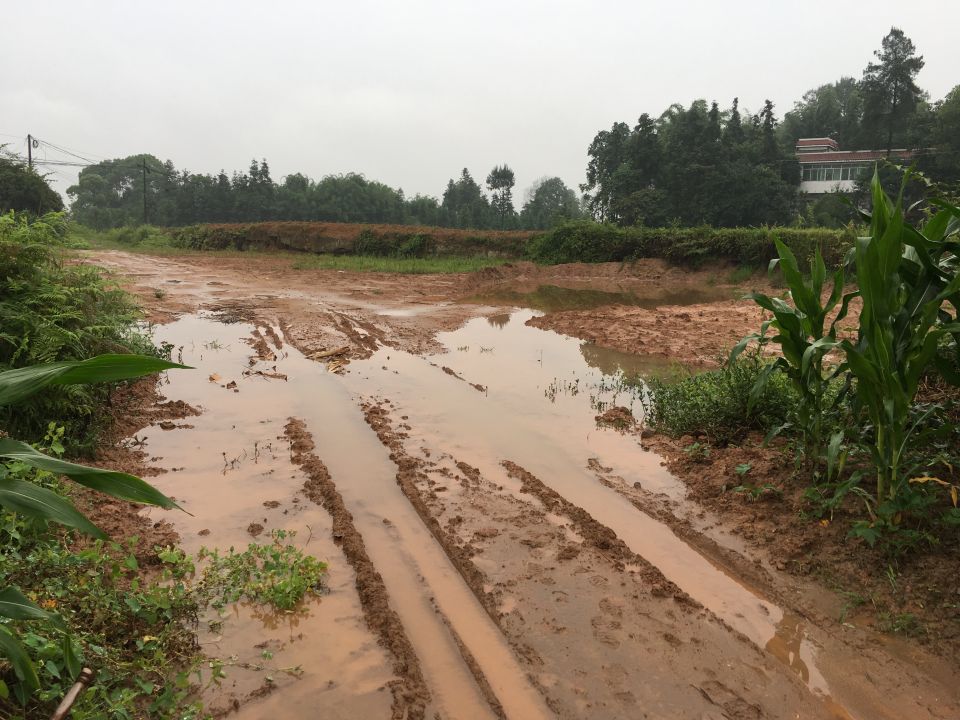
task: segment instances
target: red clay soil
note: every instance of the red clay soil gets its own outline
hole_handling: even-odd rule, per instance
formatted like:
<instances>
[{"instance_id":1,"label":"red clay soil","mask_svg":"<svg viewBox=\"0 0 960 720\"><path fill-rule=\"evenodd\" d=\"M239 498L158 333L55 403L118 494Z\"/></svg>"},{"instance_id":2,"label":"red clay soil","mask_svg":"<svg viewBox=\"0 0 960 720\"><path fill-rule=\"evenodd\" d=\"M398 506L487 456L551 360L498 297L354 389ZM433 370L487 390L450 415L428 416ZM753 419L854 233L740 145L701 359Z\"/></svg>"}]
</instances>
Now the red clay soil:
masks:
<instances>
[{"instance_id":1,"label":"red clay soil","mask_svg":"<svg viewBox=\"0 0 960 720\"><path fill-rule=\"evenodd\" d=\"M671 438L658 434L644 442L664 458L671 472L685 482L691 500L719 517L727 527L747 543L755 554L769 559L771 566L800 578L812 579L839 594L842 600L839 612L845 618L856 618L857 624L889 633L915 637L939 654L956 660L960 653L960 538L945 536L935 545L923 545L898 557L847 535L853 523L864 516L852 498L832 515L824 518L804 496L807 484L798 480L792 452L785 444L775 442L763 448L761 436L752 435L737 445L711 448L708 458L694 458L683 450L696 440L691 437ZM735 469L748 463L751 469L744 475L738 475Z\"/></svg>"},{"instance_id":2,"label":"red clay soil","mask_svg":"<svg viewBox=\"0 0 960 720\"><path fill-rule=\"evenodd\" d=\"M88 464L145 477L156 475L158 471L150 465L148 456L134 444L120 442L126 438L135 438L139 431L152 424L174 426L176 421L198 415L198 411L185 403L164 401L158 390L157 378L153 376L117 386L111 395L107 409L110 419L93 460L83 460ZM148 573L159 570L162 564L156 554L155 546L175 546L180 539L170 524L164 521L153 521L139 514L142 505L111 497L73 484L73 499L79 510L86 515L114 541L127 546L136 539L133 552L142 571ZM91 540L78 535L77 547L86 546Z\"/></svg>"}]
</instances>

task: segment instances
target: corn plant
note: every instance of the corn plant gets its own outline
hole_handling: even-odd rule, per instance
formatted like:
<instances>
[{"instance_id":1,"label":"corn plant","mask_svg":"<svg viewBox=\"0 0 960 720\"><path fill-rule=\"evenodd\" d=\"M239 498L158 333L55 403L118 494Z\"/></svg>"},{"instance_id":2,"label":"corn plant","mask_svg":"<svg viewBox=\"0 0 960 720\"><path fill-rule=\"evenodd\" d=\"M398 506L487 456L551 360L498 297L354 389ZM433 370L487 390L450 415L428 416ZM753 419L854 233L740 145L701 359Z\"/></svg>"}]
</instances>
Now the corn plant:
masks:
<instances>
[{"instance_id":1,"label":"corn plant","mask_svg":"<svg viewBox=\"0 0 960 720\"><path fill-rule=\"evenodd\" d=\"M847 315L849 304L856 293L844 294L845 274L842 266L833 274L831 294L823 301L824 288L827 280L827 270L819 249L815 252L809 277L804 276L792 251L776 237L774 241L779 257L770 262L771 273L779 264L788 287L787 300L756 292L749 295L757 304L772 314L772 319L763 322L759 332L746 336L734 348L730 356L731 364L751 342L758 342L762 348L769 341L780 346L780 355L766 366L751 390L748 405L750 410L761 395L773 372L784 372L800 395L793 420L803 439L806 459L816 465L822 460L828 392L832 380L846 369L843 362L828 373L824 362L828 354L838 346L837 326ZM839 310L828 324L828 317L839 305ZM776 332L771 338L767 335L771 328Z\"/></svg>"},{"instance_id":2,"label":"corn plant","mask_svg":"<svg viewBox=\"0 0 960 720\"><path fill-rule=\"evenodd\" d=\"M943 343L952 342L955 353L960 327L955 314L960 306L960 276L957 272L957 260L960 255L960 209L941 201L934 204L940 208L919 230L905 223L902 194L895 202L883 192L876 173L871 186L873 207L870 219L870 236L857 239L855 249L856 274L862 303L857 341L844 340L841 344L851 374L855 381L854 406L864 412L872 425L873 441L868 447L876 470L876 503L898 500L899 494L909 487L909 480L902 475L901 461L918 421L911 421L911 410L921 377L936 364L946 379L957 385L956 362L941 358L938 353ZM945 302L953 306L953 316L944 307Z\"/></svg>"},{"instance_id":3,"label":"corn plant","mask_svg":"<svg viewBox=\"0 0 960 720\"><path fill-rule=\"evenodd\" d=\"M168 508L178 507L172 500L141 479L130 475L72 463L44 454L26 443L7 437L0 437L0 507L21 515L66 526L97 538L107 537L64 496L31 480L29 470L39 470L57 476L62 475L81 485L118 498ZM81 361L44 364L0 373L0 406L17 405L48 385L69 385L124 380L183 366L153 357L133 355L104 355ZM0 585L0 619L41 621L62 632L64 657L70 674L75 677L80 671L79 662L61 619L33 603L17 587ZM29 656L12 628L0 622L0 655L10 662L24 696L39 688L38 676Z\"/></svg>"}]
</instances>

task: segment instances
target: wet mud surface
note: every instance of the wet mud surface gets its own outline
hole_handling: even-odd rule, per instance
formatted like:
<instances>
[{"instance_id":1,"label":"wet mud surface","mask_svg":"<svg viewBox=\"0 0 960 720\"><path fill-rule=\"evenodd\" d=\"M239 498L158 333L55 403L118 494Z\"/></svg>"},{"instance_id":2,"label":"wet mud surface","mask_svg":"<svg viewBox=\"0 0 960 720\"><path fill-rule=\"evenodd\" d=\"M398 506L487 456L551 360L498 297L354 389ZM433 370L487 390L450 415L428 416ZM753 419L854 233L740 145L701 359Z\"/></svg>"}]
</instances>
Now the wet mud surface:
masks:
<instances>
[{"instance_id":1,"label":"wet mud surface","mask_svg":"<svg viewBox=\"0 0 960 720\"><path fill-rule=\"evenodd\" d=\"M208 693L213 709L239 717L528 718L948 718L960 716L957 674L921 649L895 651L870 629L839 622L822 588L788 573L690 492L641 432L642 408L619 372L668 372L672 363L703 363L713 339L660 354L632 355L640 347L599 336L585 341L544 329L569 312L641 336L629 314L646 313L680 344L679 313L718 312L734 324L748 320L726 310L730 288L713 289L707 274L690 275L659 265L538 268L521 264L464 276L379 276L293 271L274 258L153 258L113 252L90 258L124 274L158 322L154 334L196 371L168 373L159 389L169 401L184 403L201 414L157 423L137 433L138 444L159 474L154 481L192 514L149 511L150 522L168 521L187 548L245 546L250 525L260 525L260 542L276 529L295 530L297 544L330 564L325 595L280 618L241 604L200 639L208 655L230 659L224 684ZM699 283L703 294L670 295Z\"/></svg>"}]
</instances>

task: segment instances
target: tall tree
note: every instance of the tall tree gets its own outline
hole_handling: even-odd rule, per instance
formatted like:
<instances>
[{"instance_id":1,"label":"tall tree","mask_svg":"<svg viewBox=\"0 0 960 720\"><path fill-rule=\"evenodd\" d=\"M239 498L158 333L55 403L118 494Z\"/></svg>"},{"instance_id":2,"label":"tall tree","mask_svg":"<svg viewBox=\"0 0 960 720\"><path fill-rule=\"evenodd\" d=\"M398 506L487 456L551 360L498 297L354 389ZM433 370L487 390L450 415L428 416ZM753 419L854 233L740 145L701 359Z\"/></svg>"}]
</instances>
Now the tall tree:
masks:
<instances>
[{"instance_id":1,"label":"tall tree","mask_svg":"<svg viewBox=\"0 0 960 720\"><path fill-rule=\"evenodd\" d=\"M491 205L499 220L499 225L501 229L511 226L516 214L512 199L512 190L515 184L515 176L513 170L505 164L501 166L495 166L487 176L486 181L487 188L491 191Z\"/></svg>"},{"instance_id":2,"label":"tall tree","mask_svg":"<svg viewBox=\"0 0 960 720\"><path fill-rule=\"evenodd\" d=\"M878 143L882 142L889 154L895 143L906 143L908 119L914 114L918 103L924 98L924 92L916 85L915 78L924 65L923 57L917 55L915 46L902 30L894 27L883 39L881 49L873 52L879 62L870 62L865 69L861 83L864 100L864 123L870 139Z\"/></svg>"},{"instance_id":3,"label":"tall tree","mask_svg":"<svg viewBox=\"0 0 960 720\"><path fill-rule=\"evenodd\" d=\"M526 193L527 197L520 215L521 226L526 229L548 229L563 220L574 219L580 215L580 208L578 200L574 191L565 185L561 178L557 177L540 178Z\"/></svg>"},{"instance_id":4,"label":"tall tree","mask_svg":"<svg viewBox=\"0 0 960 720\"><path fill-rule=\"evenodd\" d=\"M451 179L443 196L442 207L449 225L460 228L486 228L490 226L491 207L479 184L474 180L468 169L464 168L459 179L455 182Z\"/></svg>"},{"instance_id":5,"label":"tall tree","mask_svg":"<svg viewBox=\"0 0 960 720\"><path fill-rule=\"evenodd\" d=\"M631 134L630 128L626 123L618 122L613 125L610 131L599 131L588 148L589 159L587 168L586 181L580 188L586 195L588 208L595 218L602 221L612 219L613 212L612 206L623 190L616 187L615 175L627 161L627 148Z\"/></svg>"},{"instance_id":6,"label":"tall tree","mask_svg":"<svg viewBox=\"0 0 960 720\"><path fill-rule=\"evenodd\" d=\"M869 143L862 138L863 99L860 85L853 77L843 77L838 81L808 91L784 117L779 133L781 144L785 151L793 152L797 138L824 137L834 138L843 149L859 149Z\"/></svg>"}]
</instances>

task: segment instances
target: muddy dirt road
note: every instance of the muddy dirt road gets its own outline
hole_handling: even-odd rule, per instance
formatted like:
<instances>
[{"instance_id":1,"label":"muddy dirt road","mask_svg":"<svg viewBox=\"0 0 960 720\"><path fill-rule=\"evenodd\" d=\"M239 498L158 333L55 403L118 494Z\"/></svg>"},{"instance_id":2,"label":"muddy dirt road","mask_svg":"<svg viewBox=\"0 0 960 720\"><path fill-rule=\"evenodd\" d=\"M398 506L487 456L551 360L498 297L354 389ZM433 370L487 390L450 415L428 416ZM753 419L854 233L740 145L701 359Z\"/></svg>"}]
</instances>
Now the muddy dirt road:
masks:
<instances>
[{"instance_id":1,"label":"muddy dirt road","mask_svg":"<svg viewBox=\"0 0 960 720\"><path fill-rule=\"evenodd\" d=\"M208 655L228 659L227 681L207 693L210 706L238 717L425 718L960 718L958 675L921 649L894 644L852 623L839 623L836 598L782 574L686 497L685 488L635 434L597 425L596 415L618 405L642 414L638 396L619 381L618 370L662 372L707 351L639 356L549 331L551 314L629 312L659 315L718 310L738 289L652 263L628 272L614 267L537 269L518 266L467 276L392 276L292 270L280 259L162 258L105 251L88 258L123 275L158 322L154 335L195 371L167 374L161 392L202 410L187 422L147 428L137 438L163 473L155 481L192 514L151 512L174 523L186 549L236 546L279 529L296 531L295 542L330 565L327 594L295 613L273 617L243 605L201 637Z\"/></svg>"}]
</instances>

